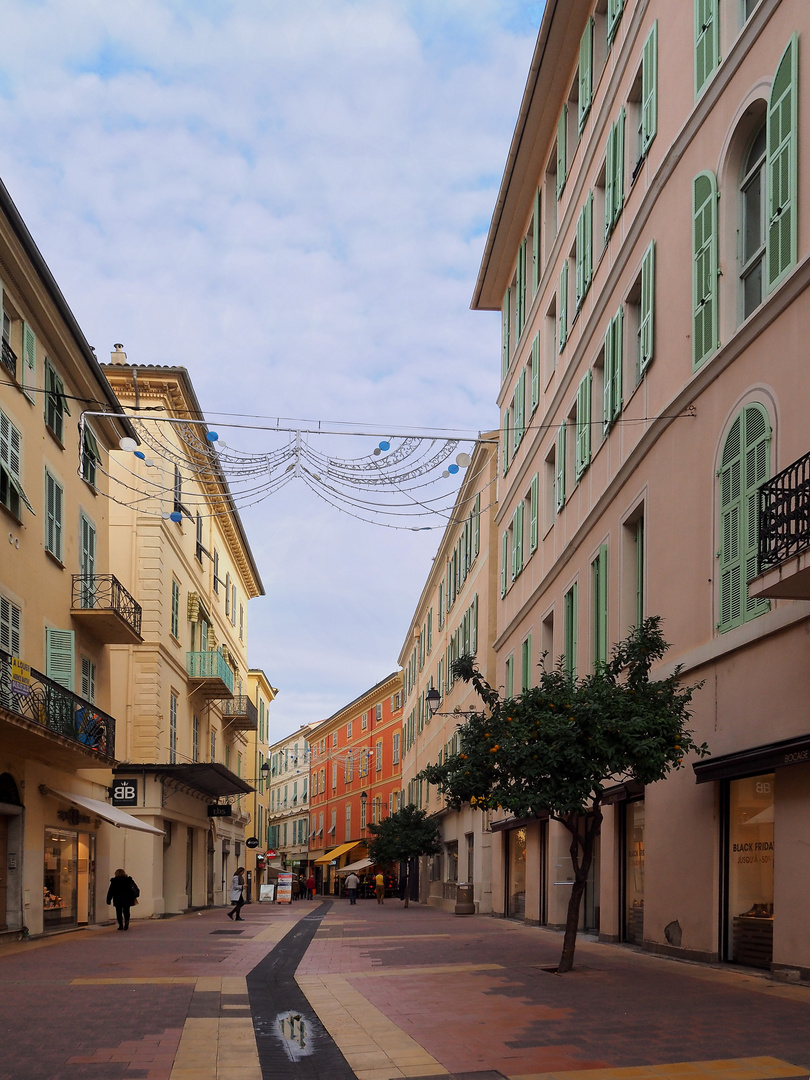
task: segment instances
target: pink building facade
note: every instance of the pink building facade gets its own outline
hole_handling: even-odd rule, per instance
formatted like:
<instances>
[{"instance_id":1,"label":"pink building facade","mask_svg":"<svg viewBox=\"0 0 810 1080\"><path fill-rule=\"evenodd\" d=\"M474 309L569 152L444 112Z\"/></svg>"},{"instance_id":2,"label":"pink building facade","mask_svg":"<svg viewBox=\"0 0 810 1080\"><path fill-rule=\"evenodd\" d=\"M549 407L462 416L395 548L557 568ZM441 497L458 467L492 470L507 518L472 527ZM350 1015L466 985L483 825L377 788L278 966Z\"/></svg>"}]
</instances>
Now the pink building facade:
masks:
<instances>
[{"instance_id":1,"label":"pink building facade","mask_svg":"<svg viewBox=\"0 0 810 1080\"><path fill-rule=\"evenodd\" d=\"M801 338L810 328L810 214L803 179L810 175L810 113L800 106L810 74L810 7L800 0L696 0L695 5L654 0L551 0L547 3L474 295L474 308L503 311L501 456L497 522L500 573L495 642L497 683L516 688L544 650L585 674L642 617L661 614L670 648L665 671L680 663L687 682L705 681L694 705L694 728L712 754L645 790L618 785L606 810L600 847L583 911L583 928L657 952L771 969L784 977L810 977L810 945L803 899L810 881L810 851L802 839L810 805L810 668L806 660L810 610L799 533L801 489L761 511L762 487L810 451L810 384L805 376ZM493 910L548 926L562 924L569 891L567 843L555 821L494 822ZM779 521L792 540L779 546Z\"/></svg>"}]
</instances>

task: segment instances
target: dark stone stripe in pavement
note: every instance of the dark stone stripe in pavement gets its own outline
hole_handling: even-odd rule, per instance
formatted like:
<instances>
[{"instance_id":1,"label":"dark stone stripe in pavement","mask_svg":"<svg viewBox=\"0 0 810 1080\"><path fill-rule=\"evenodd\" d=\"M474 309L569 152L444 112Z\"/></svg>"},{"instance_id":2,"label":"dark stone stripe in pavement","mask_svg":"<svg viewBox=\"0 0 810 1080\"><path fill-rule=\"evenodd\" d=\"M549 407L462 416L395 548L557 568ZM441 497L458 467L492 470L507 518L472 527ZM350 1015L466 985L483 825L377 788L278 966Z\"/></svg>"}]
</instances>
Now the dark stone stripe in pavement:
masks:
<instances>
[{"instance_id":1,"label":"dark stone stripe in pavement","mask_svg":"<svg viewBox=\"0 0 810 1080\"><path fill-rule=\"evenodd\" d=\"M295 972L323 918L331 908L333 902L327 900L298 922L275 947L246 977L259 1059L264 1080L289 1080L293 1077L303 1080L355 1080L355 1075L329 1034L323 1027L294 978ZM287 1018L284 1023L287 1039L282 1038L281 1017Z\"/></svg>"}]
</instances>

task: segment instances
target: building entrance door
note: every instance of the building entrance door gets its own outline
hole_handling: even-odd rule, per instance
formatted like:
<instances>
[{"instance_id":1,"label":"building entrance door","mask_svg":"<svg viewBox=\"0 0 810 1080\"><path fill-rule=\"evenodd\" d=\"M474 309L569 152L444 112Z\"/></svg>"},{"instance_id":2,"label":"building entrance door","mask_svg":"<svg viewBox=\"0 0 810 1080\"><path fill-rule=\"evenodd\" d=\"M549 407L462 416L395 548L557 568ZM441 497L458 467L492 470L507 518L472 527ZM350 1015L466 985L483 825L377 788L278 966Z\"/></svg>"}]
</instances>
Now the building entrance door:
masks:
<instances>
[{"instance_id":1,"label":"building entrance door","mask_svg":"<svg viewBox=\"0 0 810 1080\"><path fill-rule=\"evenodd\" d=\"M74 927L78 924L78 833L56 828L46 828L45 833L44 862L43 925L44 931Z\"/></svg>"},{"instance_id":2,"label":"building entrance door","mask_svg":"<svg viewBox=\"0 0 810 1080\"><path fill-rule=\"evenodd\" d=\"M524 919L525 915L526 899L526 832L524 828L509 830L506 834L508 849L507 872L507 888L506 892L507 908L506 913L507 917Z\"/></svg>"}]
</instances>

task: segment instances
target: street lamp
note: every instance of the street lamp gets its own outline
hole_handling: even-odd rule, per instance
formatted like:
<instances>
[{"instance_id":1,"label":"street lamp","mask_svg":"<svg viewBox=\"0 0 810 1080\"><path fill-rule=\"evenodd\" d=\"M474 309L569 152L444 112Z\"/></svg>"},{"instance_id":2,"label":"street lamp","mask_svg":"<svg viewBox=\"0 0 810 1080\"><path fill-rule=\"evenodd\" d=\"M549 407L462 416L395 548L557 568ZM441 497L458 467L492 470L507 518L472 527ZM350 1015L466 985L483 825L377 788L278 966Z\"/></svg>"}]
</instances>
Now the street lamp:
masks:
<instances>
[{"instance_id":1,"label":"street lamp","mask_svg":"<svg viewBox=\"0 0 810 1080\"><path fill-rule=\"evenodd\" d=\"M367 819L367 804L368 794L366 791L362 791L359 796L361 805L361 830L365 832Z\"/></svg>"},{"instance_id":2,"label":"street lamp","mask_svg":"<svg viewBox=\"0 0 810 1080\"><path fill-rule=\"evenodd\" d=\"M435 715L438 708L441 703L441 697L436 687L430 687L426 696L426 701L430 710L431 716Z\"/></svg>"}]
</instances>

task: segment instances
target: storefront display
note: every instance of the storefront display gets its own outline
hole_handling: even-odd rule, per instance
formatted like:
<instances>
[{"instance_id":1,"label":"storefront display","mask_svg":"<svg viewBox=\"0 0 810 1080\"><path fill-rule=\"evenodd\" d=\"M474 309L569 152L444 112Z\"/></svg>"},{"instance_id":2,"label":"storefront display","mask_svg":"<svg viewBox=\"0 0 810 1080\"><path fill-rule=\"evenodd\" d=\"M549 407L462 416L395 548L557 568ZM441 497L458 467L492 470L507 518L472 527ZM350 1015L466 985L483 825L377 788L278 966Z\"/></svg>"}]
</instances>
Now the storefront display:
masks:
<instances>
[{"instance_id":1,"label":"storefront display","mask_svg":"<svg viewBox=\"0 0 810 1080\"><path fill-rule=\"evenodd\" d=\"M78 846L78 833L66 830L50 828L45 832L43 895L43 926L45 931L77 926Z\"/></svg>"},{"instance_id":2,"label":"storefront display","mask_svg":"<svg viewBox=\"0 0 810 1080\"><path fill-rule=\"evenodd\" d=\"M506 834L508 847L507 915L513 918L524 918L526 905L526 828L510 829Z\"/></svg>"},{"instance_id":3,"label":"storefront display","mask_svg":"<svg viewBox=\"0 0 810 1080\"><path fill-rule=\"evenodd\" d=\"M625 927L624 940L630 943L640 944L643 940L644 897L644 840L645 804L642 799L624 803L624 881Z\"/></svg>"},{"instance_id":4,"label":"storefront display","mask_svg":"<svg viewBox=\"0 0 810 1080\"><path fill-rule=\"evenodd\" d=\"M728 875L728 936L726 946L729 960L743 965L764 968L770 967L773 952L774 846L774 807L775 773L730 781L729 788Z\"/></svg>"}]
</instances>

